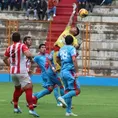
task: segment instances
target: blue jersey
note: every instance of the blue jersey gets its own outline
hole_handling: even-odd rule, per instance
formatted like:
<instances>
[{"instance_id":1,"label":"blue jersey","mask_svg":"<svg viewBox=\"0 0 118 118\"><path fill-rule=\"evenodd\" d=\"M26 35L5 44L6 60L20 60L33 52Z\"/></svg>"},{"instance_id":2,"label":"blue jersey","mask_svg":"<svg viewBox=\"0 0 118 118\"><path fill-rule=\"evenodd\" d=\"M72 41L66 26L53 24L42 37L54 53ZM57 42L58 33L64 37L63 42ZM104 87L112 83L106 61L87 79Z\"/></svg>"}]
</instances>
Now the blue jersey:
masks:
<instances>
[{"instance_id":1,"label":"blue jersey","mask_svg":"<svg viewBox=\"0 0 118 118\"><path fill-rule=\"evenodd\" d=\"M47 62L48 58L49 55L47 54L41 55L43 54L40 54L34 57L34 62L36 62L40 68L42 73L45 73L49 67L48 60Z\"/></svg>"},{"instance_id":2,"label":"blue jersey","mask_svg":"<svg viewBox=\"0 0 118 118\"><path fill-rule=\"evenodd\" d=\"M65 70L66 71L74 71L74 65L72 60L72 56L76 56L76 50L74 46L70 45L66 45L62 47L59 51L57 56L60 58L61 62L61 71Z\"/></svg>"}]
</instances>

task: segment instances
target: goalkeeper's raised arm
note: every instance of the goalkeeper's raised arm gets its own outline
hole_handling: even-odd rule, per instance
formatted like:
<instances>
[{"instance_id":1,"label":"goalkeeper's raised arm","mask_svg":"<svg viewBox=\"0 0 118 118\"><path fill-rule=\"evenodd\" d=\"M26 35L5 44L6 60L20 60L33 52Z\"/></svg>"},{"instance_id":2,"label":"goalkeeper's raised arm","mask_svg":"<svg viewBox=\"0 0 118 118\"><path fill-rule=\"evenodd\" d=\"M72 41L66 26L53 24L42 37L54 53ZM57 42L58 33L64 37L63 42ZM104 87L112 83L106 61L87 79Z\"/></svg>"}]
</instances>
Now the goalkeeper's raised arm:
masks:
<instances>
[{"instance_id":1,"label":"goalkeeper's raised arm","mask_svg":"<svg viewBox=\"0 0 118 118\"><path fill-rule=\"evenodd\" d=\"M68 23L67 26L71 26L73 22L74 16L75 15L77 6L76 3L73 3L72 7L73 5L73 11L72 12Z\"/></svg>"}]
</instances>

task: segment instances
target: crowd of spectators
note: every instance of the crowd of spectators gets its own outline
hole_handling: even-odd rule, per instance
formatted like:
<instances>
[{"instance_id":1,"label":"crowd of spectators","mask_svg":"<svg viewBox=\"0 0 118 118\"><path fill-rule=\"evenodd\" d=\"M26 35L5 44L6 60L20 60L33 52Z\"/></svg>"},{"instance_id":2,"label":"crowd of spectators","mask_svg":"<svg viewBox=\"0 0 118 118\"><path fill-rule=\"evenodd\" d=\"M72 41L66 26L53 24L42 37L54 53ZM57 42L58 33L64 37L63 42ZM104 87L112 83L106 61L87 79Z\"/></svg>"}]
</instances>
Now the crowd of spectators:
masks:
<instances>
[{"instance_id":1,"label":"crowd of spectators","mask_svg":"<svg viewBox=\"0 0 118 118\"><path fill-rule=\"evenodd\" d=\"M26 13L26 19L29 19L31 13L32 15L33 13L33 17L36 21L36 19L41 20L48 19L46 20L51 20L50 16L51 18L51 16L54 17L56 16L56 9L57 3L60 1L58 0L0 0L0 3L1 11L6 10L8 10L13 11L11 10L18 11L25 11Z\"/></svg>"},{"instance_id":2,"label":"crowd of spectators","mask_svg":"<svg viewBox=\"0 0 118 118\"><path fill-rule=\"evenodd\" d=\"M22 10L26 12L26 16L25 14L26 19L29 19L30 15L30 14L34 14L33 15L34 20L38 19L39 20L43 20L45 19L49 21L51 20L51 17L55 17L56 15L56 7L58 3L61 0L0 0L0 3L1 11L5 10L9 10L11 11L13 10L18 11L22 11ZM78 10L82 8L84 8L91 12L92 12L95 5L104 5L102 4L108 5L112 3L112 0L77 0L78 6Z\"/></svg>"},{"instance_id":3,"label":"crowd of spectators","mask_svg":"<svg viewBox=\"0 0 118 118\"><path fill-rule=\"evenodd\" d=\"M92 12L95 5L110 5L112 2L112 0L77 0L78 6L78 11L82 8L84 8L91 12Z\"/></svg>"}]
</instances>

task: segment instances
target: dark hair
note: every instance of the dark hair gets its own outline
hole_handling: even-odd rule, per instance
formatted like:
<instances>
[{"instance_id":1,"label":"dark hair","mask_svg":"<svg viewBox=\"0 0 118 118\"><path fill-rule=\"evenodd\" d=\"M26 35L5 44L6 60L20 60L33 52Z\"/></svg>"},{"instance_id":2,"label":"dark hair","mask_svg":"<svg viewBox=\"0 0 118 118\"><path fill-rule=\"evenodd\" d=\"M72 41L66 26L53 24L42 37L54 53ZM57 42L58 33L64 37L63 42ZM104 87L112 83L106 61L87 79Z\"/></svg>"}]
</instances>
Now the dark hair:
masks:
<instances>
[{"instance_id":1,"label":"dark hair","mask_svg":"<svg viewBox=\"0 0 118 118\"><path fill-rule=\"evenodd\" d=\"M20 35L20 33L18 32L14 32L12 35L12 41L15 42L19 42L21 40Z\"/></svg>"},{"instance_id":2,"label":"dark hair","mask_svg":"<svg viewBox=\"0 0 118 118\"><path fill-rule=\"evenodd\" d=\"M73 37L71 35L67 35L65 38L66 45L71 45L73 42Z\"/></svg>"},{"instance_id":3,"label":"dark hair","mask_svg":"<svg viewBox=\"0 0 118 118\"><path fill-rule=\"evenodd\" d=\"M40 44L39 46L39 50L42 46L45 46L45 44Z\"/></svg>"},{"instance_id":4,"label":"dark hair","mask_svg":"<svg viewBox=\"0 0 118 118\"><path fill-rule=\"evenodd\" d=\"M31 38L31 36L25 36L23 40L23 42L24 44L26 40L27 41L28 38Z\"/></svg>"},{"instance_id":5,"label":"dark hair","mask_svg":"<svg viewBox=\"0 0 118 118\"><path fill-rule=\"evenodd\" d=\"M76 26L77 33L73 35L76 36L80 33L78 32L80 32L78 27Z\"/></svg>"}]
</instances>

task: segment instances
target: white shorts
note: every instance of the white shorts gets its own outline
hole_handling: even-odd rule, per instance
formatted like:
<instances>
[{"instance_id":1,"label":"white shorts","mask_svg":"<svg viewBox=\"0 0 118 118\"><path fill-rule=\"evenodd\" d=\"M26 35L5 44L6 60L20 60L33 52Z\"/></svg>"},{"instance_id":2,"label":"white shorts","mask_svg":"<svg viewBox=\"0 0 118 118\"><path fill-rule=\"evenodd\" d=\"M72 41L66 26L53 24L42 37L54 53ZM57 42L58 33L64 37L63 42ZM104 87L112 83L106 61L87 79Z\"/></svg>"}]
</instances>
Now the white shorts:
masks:
<instances>
[{"instance_id":1,"label":"white shorts","mask_svg":"<svg viewBox=\"0 0 118 118\"><path fill-rule=\"evenodd\" d=\"M28 73L24 74L11 74L12 80L15 86L17 86L21 85L21 87L25 87L28 83L31 83L31 80L29 75L28 74Z\"/></svg>"}]
</instances>

